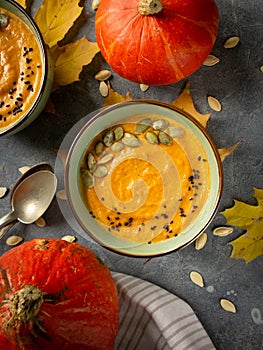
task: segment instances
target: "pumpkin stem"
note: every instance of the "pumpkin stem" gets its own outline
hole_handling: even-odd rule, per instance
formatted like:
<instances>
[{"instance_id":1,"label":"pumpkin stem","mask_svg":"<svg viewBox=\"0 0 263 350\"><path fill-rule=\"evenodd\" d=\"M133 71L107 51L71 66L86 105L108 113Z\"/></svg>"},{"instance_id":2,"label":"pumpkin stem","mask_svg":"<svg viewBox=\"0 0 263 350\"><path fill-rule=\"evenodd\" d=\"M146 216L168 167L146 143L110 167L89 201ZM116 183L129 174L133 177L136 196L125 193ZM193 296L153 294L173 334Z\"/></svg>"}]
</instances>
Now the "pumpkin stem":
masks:
<instances>
[{"instance_id":1,"label":"pumpkin stem","mask_svg":"<svg viewBox=\"0 0 263 350\"><path fill-rule=\"evenodd\" d=\"M20 290L10 297L10 304L11 318L8 322L7 326L12 326L16 320L21 323L25 323L29 321L34 321L40 309L41 305L43 301L43 296L41 290L34 286L25 286Z\"/></svg>"},{"instance_id":2,"label":"pumpkin stem","mask_svg":"<svg viewBox=\"0 0 263 350\"><path fill-rule=\"evenodd\" d=\"M138 10L140 14L145 15L151 15L159 13L162 10L163 6L161 1L159 0L139 0Z\"/></svg>"}]
</instances>

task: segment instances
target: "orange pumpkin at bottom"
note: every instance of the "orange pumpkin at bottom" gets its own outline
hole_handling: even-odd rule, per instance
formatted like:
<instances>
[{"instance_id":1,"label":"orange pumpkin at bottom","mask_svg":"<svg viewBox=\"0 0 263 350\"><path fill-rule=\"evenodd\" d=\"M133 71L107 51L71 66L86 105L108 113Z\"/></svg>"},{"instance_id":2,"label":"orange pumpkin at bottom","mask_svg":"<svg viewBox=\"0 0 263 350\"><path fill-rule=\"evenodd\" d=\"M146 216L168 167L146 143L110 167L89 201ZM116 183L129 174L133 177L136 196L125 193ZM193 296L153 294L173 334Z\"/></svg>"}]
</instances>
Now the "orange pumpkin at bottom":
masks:
<instances>
[{"instance_id":1,"label":"orange pumpkin at bottom","mask_svg":"<svg viewBox=\"0 0 263 350\"><path fill-rule=\"evenodd\" d=\"M131 0L127 1L119 0L101 0L96 16L96 40L103 56L113 70L123 77L131 81L148 85L163 85L175 83L196 71L203 63L211 51L216 39L218 30L219 14L217 6L214 0Z\"/></svg>"},{"instance_id":2,"label":"orange pumpkin at bottom","mask_svg":"<svg viewBox=\"0 0 263 350\"><path fill-rule=\"evenodd\" d=\"M118 313L119 309L117 289L114 281L107 266L97 258L95 254L89 249L76 243L71 243L58 239L35 239L9 250L0 257L0 349L11 350L37 350L41 349L56 350L68 349L73 350L109 350L114 348L114 344L118 329Z\"/></svg>"}]
</instances>

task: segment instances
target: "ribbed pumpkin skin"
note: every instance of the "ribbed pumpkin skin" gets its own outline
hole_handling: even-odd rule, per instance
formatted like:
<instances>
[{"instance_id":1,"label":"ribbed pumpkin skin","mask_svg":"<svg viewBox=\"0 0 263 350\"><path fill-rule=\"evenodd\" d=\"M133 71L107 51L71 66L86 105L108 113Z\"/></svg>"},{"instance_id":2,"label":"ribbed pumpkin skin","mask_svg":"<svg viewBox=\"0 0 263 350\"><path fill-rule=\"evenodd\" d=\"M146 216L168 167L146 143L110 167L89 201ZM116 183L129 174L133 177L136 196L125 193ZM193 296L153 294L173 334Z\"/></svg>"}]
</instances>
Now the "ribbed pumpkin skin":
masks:
<instances>
[{"instance_id":1,"label":"ribbed pumpkin skin","mask_svg":"<svg viewBox=\"0 0 263 350\"><path fill-rule=\"evenodd\" d=\"M115 72L128 80L149 85L162 85L174 83L190 75L200 67L211 51L217 36L219 17L218 8L213 0L161 0L163 7L159 14L149 15L143 15L138 12L138 5L140 0L101 0L96 16L96 40L105 59Z\"/></svg>"},{"instance_id":2,"label":"ribbed pumpkin skin","mask_svg":"<svg viewBox=\"0 0 263 350\"><path fill-rule=\"evenodd\" d=\"M92 251L76 243L71 243L58 239L34 239L10 250L0 257L0 349L11 350L37 350L41 349L56 350L64 349L77 350L109 350L114 348L114 343L118 328L118 297L116 287L109 270L96 256ZM35 320L21 324L18 320L7 328L7 323L12 317L10 310L10 297L26 286L36 286L43 294L43 301Z\"/></svg>"}]
</instances>

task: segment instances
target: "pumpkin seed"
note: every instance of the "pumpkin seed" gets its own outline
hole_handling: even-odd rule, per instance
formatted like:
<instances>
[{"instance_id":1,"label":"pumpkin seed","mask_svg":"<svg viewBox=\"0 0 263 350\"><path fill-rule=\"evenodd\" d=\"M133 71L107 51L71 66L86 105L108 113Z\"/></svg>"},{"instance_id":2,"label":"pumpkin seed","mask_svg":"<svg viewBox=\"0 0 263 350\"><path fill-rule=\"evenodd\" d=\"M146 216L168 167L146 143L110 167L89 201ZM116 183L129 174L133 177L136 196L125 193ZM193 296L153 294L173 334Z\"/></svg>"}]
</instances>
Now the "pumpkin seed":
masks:
<instances>
[{"instance_id":1,"label":"pumpkin seed","mask_svg":"<svg viewBox=\"0 0 263 350\"><path fill-rule=\"evenodd\" d=\"M190 274L190 278L192 282L201 287L205 286L204 285L204 283L203 278L201 274L195 271L192 271Z\"/></svg>"},{"instance_id":2,"label":"pumpkin seed","mask_svg":"<svg viewBox=\"0 0 263 350\"><path fill-rule=\"evenodd\" d=\"M102 141L98 141L95 146L95 154L99 156L100 155L103 153L104 147L104 143Z\"/></svg>"},{"instance_id":3,"label":"pumpkin seed","mask_svg":"<svg viewBox=\"0 0 263 350\"><path fill-rule=\"evenodd\" d=\"M219 112L222 109L221 104L215 97L209 96L208 97L208 103L211 109L212 108L214 110Z\"/></svg>"},{"instance_id":4,"label":"pumpkin seed","mask_svg":"<svg viewBox=\"0 0 263 350\"><path fill-rule=\"evenodd\" d=\"M167 120L162 119L154 121L152 125L155 130L165 130L168 126L168 122L166 121Z\"/></svg>"},{"instance_id":5,"label":"pumpkin seed","mask_svg":"<svg viewBox=\"0 0 263 350\"><path fill-rule=\"evenodd\" d=\"M103 70L99 71L95 76L95 79L99 81L104 81L108 79L109 79L112 74L109 70Z\"/></svg>"},{"instance_id":6,"label":"pumpkin seed","mask_svg":"<svg viewBox=\"0 0 263 350\"><path fill-rule=\"evenodd\" d=\"M196 239L195 244L195 249L198 250L202 250L200 249L204 248L205 245L207 241L207 236L206 232L204 232Z\"/></svg>"},{"instance_id":7,"label":"pumpkin seed","mask_svg":"<svg viewBox=\"0 0 263 350\"><path fill-rule=\"evenodd\" d=\"M94 184L93 179L93 177L89 170L85 169L81 171L81 180L84 186L88 188L92 188Z\"/></svg>"},{"instance_id":8,"label":"pumpkin seed","mask_svg":"<svg viewBox=\"0 0 263 350\"><path fill-rule=\"evenodd\" d=\"M154 132L150 131L148 131L145 136L147 140L150 144L158 144L159 142L158 137Z\"/></svg>"},{"instance_id":9,"label":"pumpkin seed","mask_svg":"<svg viewBox=\"0 0 263 350\"><path fill-rule=\"evenodd\" d=\"M45 227L46 226L46 222L43 217L38 218L35 222L35 224L39 227Z\"/></svg>"},{"instance_id":10,"label":"pumpkin seed","mask_svg":"<svg viewBox=\"0 0 263 350\"><path fill-rule=\"evenodd\" d=\"M86 158L86 164L89 171L90 169L91 174L93 172L96 164L96 160L93 154L92 153L88 153L87 157Z\"/></svg>"},{"instance_id":11,"label":"pumpkin seed","mask_svg":"<svg viewBox=\"0 0 263 350\"><path fill-rule=\"evenodd\" d=\"M180 128L172 126L169 126L167 129L167 133L173 138L177 138L183 136L184 134L184 130Z\"/></svg>"},{"instance_id":12,"label":"pumpkin seed","mask_svg":"<svg viewBox=\"0 0 263 350\"><path fill-rule=\"evenodd\" d=\"M92 3L92 8L93 10L97 10L100 4L101 0L93 0Z\"/></svg>"},{"instance_id":13,"label":"pumpkin seed","mask_svg":"<svg viewBox=\"0 0 263 350\"><path fill-rule=\"evenodd\" d=\"M0 13L0 27L4 27L8 24L9 20L9 19L8 15L4 14L5 13Z\"/></svg>"},{"instance_id":14,"label":"pumpkin seed","mask_svg":"<svg viewBox=\"0 0 263 350\"><path fill-rule=\"evenodd\" d=\"M0 198L3 198L7 192L7 188L5 187L0 187Z\"/></svg>"},{"instance_id":15,"label":"pumpkin seed","mask_svg":"<svg viewBox=\"0 0 263 350\"><path fill-rule=\"evenodd\" d=\"M263 321L261 317L261 311L257 308L253 308L251 311L251 316L254 322L254 323L258 325L263 324Z\"/></svg>"},{"instance_id":16,"label":"pumpkin seed","mask_svg":"<svg viewBox=\"0 0 263 350\"><path fill-rule=\"evenodd\" d=\"M66 192L64 188L63 190L58 191L56 194L57 198L61 199L62 200L67 200Z\"/></svg>"},{"instance_id":17,"label":"pumpkin seed","mask_svg":"<svg viewBox=\"0 0 263 350\"><path fill-rule=\"evenodd\" d=\"M147 91L149 89L149 85L144 84L140 84L140 90L143 92Z\"/></svg>"},{"instance_id":18,"label":"pumpkin seed","mask_svg":"<svg viewBox=\"0 0 263 350\"><path fill-rule=\"evenodd\" d=\"M126 146L133 147L138 147L140 144L140 140L134 135L130 133L126 133L128 132L124 133L124 137L123 137L122 141Z\"/></svg>"},{"instance_id":19,"label":"pumpkin seed","mask_svg":"<svg viewBox=\"0 0 263 350\"><path fill-rule=\"evenodd\" d=\"M230 301L227 299L221 299L220 302L221 307L226 311L234 313L236 313L236 308L234 304Z\"/></svg>"},{"instance_id":20,"label":"pumpkin seed","mask_svg":"<svg viewBox=\"0 0 263 350\"><path fill-rule=\"evenodd\" d=\"M213 230L213 234L216 236L222 236L220 237L227 236L233 232L233 228L229 227L218 227Z\"/></svg>"},{"instance_id":21,"label":"pumpkin seed","mask_svg":"<svg viewBox=\"0 0 263 350\"><path fill-rule=\"evenodd\" d=\"M228 48L234 48L239 43L240 39L238 36L234 36L229 38L228 38L224 44L224 48L230 49Z\"/></svg>"},{"instance_id":22,"label":"pumpkin seed","mask_svg":"<svg viewBox=\"0 0 263 350\"><path fill-rule=\"evenodd\" d=\"M61 239L65 241L70 242L70 243L75 241L76 239L76 237L72 235L66 235L61 238Z\"/></svg>"},{"instance_id":23,"label":"pumpkin seed","mask_svg":"<svg viewBox=\"0 0 263 350\"><path fill-rule=\"evenodd\" d=\"M109 92L109 90L108 85L104 82L106 81L101 81L99 86L99 90L101 94L103 97L107 97Z\"/></svg>"},{"instance_id":24,"label":"pumpkin seed","mask_svg":"<svg viewBox=\"0 0 263 350\"><path fill-rule=\"evenodd\" d=\"M136 124L135 131L136 134L143 134L152 124L152 120L150 118L146 118L142 120Z\"/></svg>"},{"instance_id":25,"label":"pumpkin seed","mask_svg":"<svg viewBox=\"0 0 263 350\"><path fill-rule=\"evenodd\" d=\"M260 70L263 74L263 64L260 68Z\"/></svg>"},{"instance_id":26,"label":"pumpkin seed","mask_svg":"<svg viewBox=\"0 0 263 350\"><path fill-rule=\"evenodd\" d=\"M6 244L9 246L13 246L17 245L23 241L23 238L19 236L14 235L9 237L8 237L6 241Z\"/></svg>"},{"instance_id":27,"label":"pumpkin seed","mask_svg":"<svg viewBox=\"0 0 263 350\"><path fill-rule=\"evenodd\" d=\"M25 166L21 167L17 170L19 170L21 174L23 174L31 168L30 166Z\"/></svg>"},{"instance_id":28,"label":"pumpkin seed","mask_svg":"<svg viewBox=\"0 0 263 350\"><path fill-rule=\"evenodd\" d=\"M208 56L204 62L203 63L204 66L213 66L219 62L220 61L219 58L215 57L217 56L212 55L208 55Z\"/></svg>"},{"instance_id":29,"label":"pumpkin seed","mask_svg":"<svg viewBox=\"0 0 263 350\"><path fill-rule=\"evenodd\" d=\"M113 154L109 153L110 154L106 154L99 158L97 162L97 164L105 164L111 161L113 158L114 157Z\"/></svg>"},{"instance_id":30,"label":"pumpkin seed","mask_svg":"<svg viewBox=\"0 0 263 350\"><path fill-rule=\"evenodd\" d=\"M111 146L111 150L115 152L118 152L124 149L124 144L121 142L116 142Z\"/></svg>"},{"instance_id":31,"label":"pumpkin seed","mask_svg":"<svg viewBox=\"0 0 263 350\"><path fill-rule=\"evenodd\" d=\"M104 145L107 147L111 146L113 144L114 140L114 132L112 130L108 130L104 135L103 140Z\"/></svg>"},{"instance_id":32,"label":"pumpkin seed","mask_svg":"<svg viewBox=\"0 0 263 350\"><path fill-rule=\"evenodd\" d=\"M160 131L158 135L158 138L161 144L166 145L171 145L173 141L171 137L171 136L166 133L162 131Z\"/></svg>"},{"instance_id":33,"label":"pumpkin seed","mask_svg":"<svg viewBox=\"0 0 263 350\"><path fill-rule=\"evenodd\" d=\"M104 165L100 165L95 169L94 174L94 176L98 178L100 178L104 177L108 174L108 170L106 166Z\"/></svg>"},{"instance_id":34,"label":"pumpkin seed","mask_svg":"<svg viewBox=\"0 0 263 350\"><path fill-rule=\"evenodd\" d=\"M121 140L124 134L124 129L120 126L114 129L114 133L115 141L117 141Z\"/></svg>"}]
</instances>

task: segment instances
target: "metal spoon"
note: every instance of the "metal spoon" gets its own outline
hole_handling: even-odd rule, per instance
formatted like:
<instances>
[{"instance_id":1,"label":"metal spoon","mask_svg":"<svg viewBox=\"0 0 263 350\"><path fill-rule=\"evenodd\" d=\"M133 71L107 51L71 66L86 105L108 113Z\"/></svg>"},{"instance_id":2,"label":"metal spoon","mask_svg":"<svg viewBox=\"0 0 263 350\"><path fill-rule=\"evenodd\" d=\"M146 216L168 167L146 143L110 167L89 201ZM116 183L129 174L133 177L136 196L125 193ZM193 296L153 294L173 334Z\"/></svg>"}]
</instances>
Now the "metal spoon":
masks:
<instances>
[{"instance_id":1,"label":"metal spoon","mask_svg":"<svg viewBox=\"0 0 263 350\"><path fill-rule=\"evenodd\" d=\"M16 189L25 178L31 175L36 172L43 170L47 170L53 172L53 169L51 165L47 163L42 162L35 165L30 168L19 177L15 184L10 193L10 205L12 205L13 195ZM16 218L14 221L7 225L3 227L0 231L0 240L18 221Z\"/></svg>"},{"instance_id":2,"label":"metal spoon","mask_svg":"<svg viewBox=\"0 0 263 350\"><path fill-rule=\"evenodd\" d=\"M16 220L18 220L23 223L28 224L32 223L42 216L45 211L46 211L52 200L56 191L57 181L55 174L49 170L42 170L28 176L20 183L18 185L14 191L11 203L12 209L11 211L0 219L0 229L11 223ZM0 239L4 236L5 232L1 234Z\"/></svg>"}]
</instances>

